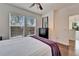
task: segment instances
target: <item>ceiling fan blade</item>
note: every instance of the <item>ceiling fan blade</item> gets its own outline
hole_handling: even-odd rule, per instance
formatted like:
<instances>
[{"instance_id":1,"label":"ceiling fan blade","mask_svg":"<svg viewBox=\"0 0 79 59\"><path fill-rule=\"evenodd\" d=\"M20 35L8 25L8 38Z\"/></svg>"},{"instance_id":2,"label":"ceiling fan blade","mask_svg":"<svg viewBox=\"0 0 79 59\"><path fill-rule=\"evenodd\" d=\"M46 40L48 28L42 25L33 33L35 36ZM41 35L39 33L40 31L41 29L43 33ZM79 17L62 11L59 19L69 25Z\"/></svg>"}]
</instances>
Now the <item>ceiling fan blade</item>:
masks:
<instances>
[{"instance_id":1,"label":"ceiling fan blade","mask_svg":"<svg viewBox=\"0 0 79 59\"><path fill-rule=\"evenodd\" d=\"M39 2L39 6L40 10L43 10L43 8Z\"/></svg>"},{"instance_id":2,"label":"ceiling fan blade","mask_svg":"<svg viewBox=\"0 0 79 59\"><path fill-rule=\"evenodd\" d=\"M35 4L34 2L30 7L30 8L34 6Z\"/></svg>"},{"instance_id":3,"label":"ceiling fan blade","mask_svg":"<svg viewBox=\"0 0 79 59\"><path fill-rule=\"evenodd\" d=\"M30 8L36 5L37 6L38 6L40 10L43 10L43 8L40 3L33 3L30 7Z\"/></svg>"}]
</instances>

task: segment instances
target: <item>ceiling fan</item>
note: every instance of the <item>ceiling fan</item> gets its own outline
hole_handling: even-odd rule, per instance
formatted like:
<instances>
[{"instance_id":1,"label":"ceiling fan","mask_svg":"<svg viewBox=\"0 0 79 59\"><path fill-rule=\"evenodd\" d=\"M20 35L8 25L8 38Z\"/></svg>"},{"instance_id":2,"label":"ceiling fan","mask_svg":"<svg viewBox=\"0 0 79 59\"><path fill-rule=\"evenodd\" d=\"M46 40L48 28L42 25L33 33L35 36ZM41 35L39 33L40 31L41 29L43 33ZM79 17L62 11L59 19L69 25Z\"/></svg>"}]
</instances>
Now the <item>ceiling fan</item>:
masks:
<instances>
[{"instance_id":1,"label":"ceiling fan","mask_svg":"<svg viewBox=\"0 0 79 59\"><path fill-rule=\"evenodd\" d=\"M43 10L43 8L41 4L39 3L33 3L30 7L30 8L35 6L35 5L41 10Z\"/></svg>"}]
</instances>

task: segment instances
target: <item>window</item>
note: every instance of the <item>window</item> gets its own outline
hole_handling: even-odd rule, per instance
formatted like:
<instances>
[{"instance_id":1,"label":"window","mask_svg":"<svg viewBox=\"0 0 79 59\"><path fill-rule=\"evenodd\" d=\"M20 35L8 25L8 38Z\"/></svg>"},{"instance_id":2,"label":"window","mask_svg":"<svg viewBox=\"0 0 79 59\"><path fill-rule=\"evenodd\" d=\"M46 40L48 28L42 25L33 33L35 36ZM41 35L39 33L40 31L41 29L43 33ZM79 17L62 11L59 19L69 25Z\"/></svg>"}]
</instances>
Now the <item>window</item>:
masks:
<instances>
[{"instance_id":1,"label":"window","mask_svg":"<svg viewBox=\"0 0 79 59\"><path fill-rule=\"evenodd\" d=\"M21 36L25 36L35 34L36 23L36 19L34 17L30 16L21 16L19 15L15 16L15 15L10 13L9 16L9 36L12 37Z\"/></svg>"}]
</instances>

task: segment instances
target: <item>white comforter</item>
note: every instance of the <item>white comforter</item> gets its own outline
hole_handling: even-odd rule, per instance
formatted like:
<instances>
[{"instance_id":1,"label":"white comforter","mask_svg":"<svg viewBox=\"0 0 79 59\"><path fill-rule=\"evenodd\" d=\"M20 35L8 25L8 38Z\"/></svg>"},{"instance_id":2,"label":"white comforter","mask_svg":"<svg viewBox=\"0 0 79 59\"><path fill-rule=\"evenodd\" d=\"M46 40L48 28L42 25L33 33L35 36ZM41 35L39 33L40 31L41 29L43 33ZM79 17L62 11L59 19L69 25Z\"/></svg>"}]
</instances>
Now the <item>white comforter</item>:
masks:
<instances>
[{"instance_id":1,"label":"white comforter","mask_svg":"<svg viewBox=\"0 0 79 59\"><path fill-rule=\"evenodd\" d=\"M16 38L2 41L0 41L0 56L48 56L52 55L51 50L51 48L46 44L34 38L30 37L19 37L21 38Z\"/></svg>"}]
</instances>

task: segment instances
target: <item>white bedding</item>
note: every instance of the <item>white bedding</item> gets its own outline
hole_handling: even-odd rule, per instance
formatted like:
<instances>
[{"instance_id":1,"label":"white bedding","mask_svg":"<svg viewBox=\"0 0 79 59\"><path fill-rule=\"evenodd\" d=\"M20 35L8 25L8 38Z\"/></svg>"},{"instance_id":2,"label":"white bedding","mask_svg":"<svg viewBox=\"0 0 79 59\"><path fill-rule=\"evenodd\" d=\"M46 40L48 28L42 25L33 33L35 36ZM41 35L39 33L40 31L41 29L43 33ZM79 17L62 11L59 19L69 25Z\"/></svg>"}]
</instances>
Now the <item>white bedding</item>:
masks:
<instances>
[{"instance_id":1,"label":"white bedding","mask_svg":"<svg viewBox=\"0 0 79 59\"><path fill-rule=\"evenodd\" d=\"M34 38L30 37L21 37L17 38L13 38L8 40L0 41L0 56L51 56L52 55L51 50L51 48L46 44Z\"/></svg>"}]
</instances>

